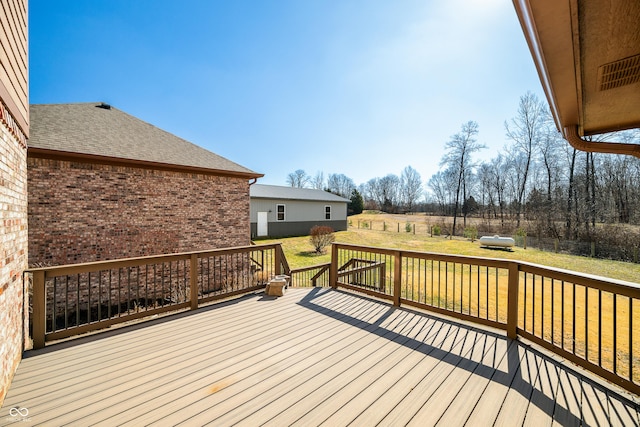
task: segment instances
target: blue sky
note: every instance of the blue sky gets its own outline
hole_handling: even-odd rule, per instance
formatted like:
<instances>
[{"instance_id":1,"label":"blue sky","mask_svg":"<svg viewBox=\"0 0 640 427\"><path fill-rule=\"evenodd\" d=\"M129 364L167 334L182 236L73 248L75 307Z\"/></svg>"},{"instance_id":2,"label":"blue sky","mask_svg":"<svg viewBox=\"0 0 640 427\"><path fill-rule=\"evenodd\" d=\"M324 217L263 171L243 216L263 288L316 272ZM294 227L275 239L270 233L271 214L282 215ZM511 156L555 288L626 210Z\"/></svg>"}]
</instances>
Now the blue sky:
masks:
<instances>
[{"instance_id":1,"label":"blue sky","mask_svg":"<svg viewBox=\"0 0 640 427\"><path fill-rule=\"evenodd\" d=\"M408 164L420 173L424 182L438 170L446 141L469 119L479 122L478 140L489 147L477 156L488 160L507 144L503 122L516 115L519 97L530 91L545 99L511 1L507 0L263 0L180 0L112 0L60 1L30 0L30 103L105 102L266 176L259 182L285 186L287 174L299 168L314 176L317 172L346 174L358 184L392 173L399 175Z\"/></svg>"}]
</instances>

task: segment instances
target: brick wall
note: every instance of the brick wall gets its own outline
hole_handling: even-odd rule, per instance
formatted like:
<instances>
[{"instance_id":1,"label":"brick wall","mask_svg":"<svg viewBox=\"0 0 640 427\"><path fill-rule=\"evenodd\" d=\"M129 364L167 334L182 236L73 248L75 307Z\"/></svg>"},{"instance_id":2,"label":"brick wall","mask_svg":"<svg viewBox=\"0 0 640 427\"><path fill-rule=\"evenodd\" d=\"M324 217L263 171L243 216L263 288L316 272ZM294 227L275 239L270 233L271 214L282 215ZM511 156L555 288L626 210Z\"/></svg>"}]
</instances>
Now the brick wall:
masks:
<instances>
[{"instance_id":1,"label":"brick wall","mask_svg":"<svg viewBox=\"0 0 640 427\"><path fill-rule=\"evenodd\" d=\"M11 380L20 360L23 347L23 326L28 323L23 321L24 294L22 275L27 266L27 184L26 149L23 136L16 138L4 123L0 123L0 238L2 242L0 258L0 405L2 404ZM4 117L9 117L8 113L3 109Z\"/></svg>"},{"instance_id":2,"label":"brick wall","mask_svg":"<svg viewBox=\"0 0 640 427\"><path fill-rule=\"evenodd\" d=\"M35 158L29 157L28 161L29 223L29 265L57 265L149 255L248 245L250 241L249 208L249 187L247 179L127 167Z\"/></svg>"}]
</instances>

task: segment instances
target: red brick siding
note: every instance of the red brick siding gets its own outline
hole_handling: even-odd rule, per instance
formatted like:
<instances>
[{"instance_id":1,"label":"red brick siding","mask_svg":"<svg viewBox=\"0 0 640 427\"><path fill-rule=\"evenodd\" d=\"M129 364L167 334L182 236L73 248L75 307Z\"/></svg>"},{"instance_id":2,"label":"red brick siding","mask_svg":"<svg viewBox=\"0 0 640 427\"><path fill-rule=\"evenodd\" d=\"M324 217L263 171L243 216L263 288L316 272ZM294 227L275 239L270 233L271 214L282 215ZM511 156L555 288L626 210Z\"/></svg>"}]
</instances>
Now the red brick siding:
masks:
<instances>
[{"instance_id":1,"label":"red brick siding","mask_svg":"<svg viewBox=\"0 0 640 427\"><path fill-rule=\"evenodd\" d=\"M0 238L2 242L0 258L0 406L3 401L16 368L20 360L23 346L23 325L28 324L27 320L23 321L24 296L22 275L27 266L27 183L26 148L19 141L25 137L16 138L4 124L0 124L0 184Z\"/></svg>"},{"instance_id":2,"label":"red brick siding","mask_svg":"<svg viewBox=\"0 0 640 427\"><path fill-rule=\"evenodd\" d=\"M29 224L29 265L57 265L150 255L246 245L250 243L249 190L248 179L147 169L34 158L28 158Z\"/></svg>"}]
</instances>

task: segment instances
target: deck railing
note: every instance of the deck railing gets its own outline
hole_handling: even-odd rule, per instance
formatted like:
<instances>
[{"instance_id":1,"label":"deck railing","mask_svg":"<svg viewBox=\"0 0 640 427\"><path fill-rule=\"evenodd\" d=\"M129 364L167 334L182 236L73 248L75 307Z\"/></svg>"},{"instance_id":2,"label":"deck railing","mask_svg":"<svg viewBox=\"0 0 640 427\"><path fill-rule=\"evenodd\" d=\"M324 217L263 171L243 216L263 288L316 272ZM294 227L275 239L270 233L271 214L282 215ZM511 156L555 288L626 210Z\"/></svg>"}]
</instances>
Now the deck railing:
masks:
<instances>
[{"instance_id":1,"label":"deck railing","mask_svg":"<svg viewBox=\"0 0 640 427\"><path fill-rule=\"evenodd\" d=\"M635 393L640 395L640 285L613 280L515 261L366 247L338 243L333 245L330 278L331 286L345 288L392 301L395 306L407 305L506 330L510 339L522 336Z\"/></svg>"},{"instance_id":2,"label":"deck railing","mask_svg":"<svg viewBox=\"0 0 640 427\"><path fill-rule=\"evenodd\" d=\"M326 263L302 268L292 269L290 271L291 286L296 287L329 287L329 273L330 263Z\"/></svg>"},{"instance_id":3,"label":"deck railing","mask_svg":"<svg viewBox=\"0 0 640 427\"><path fill-rule=\"evenodd\" d=\"M238 294L259 290L276 274L289 274L293 287L316 286L341 287L391 301L395 305L411 306L502 329L511 338L523 337L548 349L635 393L640 395L640 285L515 261L367 247L337 243L332 246L331 263L290 270L280 244L272 244L33 269L27 272L33 280L32 315L34 349L43 347L47 341L68 337L120 323L169 311L198 308L201 304Z\"/></svg>"},{"instance_id":4,"label":"deck railing","mask_svg":"<svg viewBox=\"0 0 640 427\"><path fill-rule=\"evenodd\" d=\"M112 325L169 311L184 309L196 309L201 304L238 294L261 289L274 275L290 273L280 244L270 244L225 249L136 258L32 269L27 271L33 282L32 311L32 335L34 348L42 348L46 342L104 328Z\"/></svg>"}]
</instances>

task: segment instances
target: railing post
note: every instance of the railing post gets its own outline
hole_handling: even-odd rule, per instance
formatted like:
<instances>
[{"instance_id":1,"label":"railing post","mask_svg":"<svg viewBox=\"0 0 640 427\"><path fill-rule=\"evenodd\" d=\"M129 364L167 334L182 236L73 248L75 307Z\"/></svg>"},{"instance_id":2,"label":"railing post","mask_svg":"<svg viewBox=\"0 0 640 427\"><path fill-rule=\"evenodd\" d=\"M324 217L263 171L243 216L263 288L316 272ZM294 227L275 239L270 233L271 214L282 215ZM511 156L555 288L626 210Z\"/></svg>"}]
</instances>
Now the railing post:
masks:
<instances>
[{"instance_id":1,"label":"railing post","mask_svg":"<svg viewBox=\"0 0 640 427\"><path fill-rule=\"evenodd\" d=\"M510 262L508 272L509 272L508 281L508 295L507 302L508 306L507 311L507 337L515 340L517 336L518 316L518 307L519 285L519 267L517 262Z\"/></svg>"},{"instance_id":2,"label":"railing post","mask_svg":"<svg viewBox=\"0 0 640 427\"><path fill-rule=\"evenodd\" d=\"M198 280L199 276L198 267L198 259L197 254L192 254L190 261L190 297L191 309L194 310L198 308Z\"/></svg>"},{"instance_id":3,"label":"railing post","mask_svg":"<svg viewBox=\"0 0 640 427\"><path fill-rule=\"evenodd\" d=\"M282 264L282 251L281 251L279 246L274 246L274 261L275 259L274 274L277 275L281 275L282 273L282 268L281 270Z\"/></svg>"},{"instance_id":4,"label":"railing post","mask_svg":"<svg viewBox=\"0 0 640 427\"><path fill-rule=\"evenodd\" d=\"M400 306L401 288L401 281L402 271L401 266L402 260L401 251L396 251L394 255L394 270L393 293L393 304L398 307Z\"/></svg>"},{"instance_id":5,"label":"railing post","mask_svg":"<svg viewBox=\"0 0 640 427\"><path fill-rule=\"evenodd\" d=\"M46 324L46 303L45 280L45 271L35 271L33 274L33 311L32 315L33 319L33 345L34 349L44 348L45 344Z\"/></svg>"},{"instance_id":6,"label":"railing post","mask_svg":"<svg viewBox=\"0 0 640 427\"><path fill-rule=\"evenodd\" d=\"M337 288L337 282L338 282L337 278L338 274L337 275L338 263L338 247L336 244L332 244L331 251L331 261L329 273L329 286L335 289Z\"/></svg>"}]
</instances>

